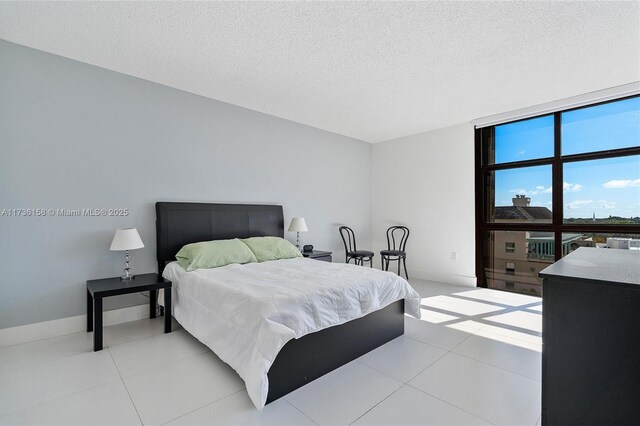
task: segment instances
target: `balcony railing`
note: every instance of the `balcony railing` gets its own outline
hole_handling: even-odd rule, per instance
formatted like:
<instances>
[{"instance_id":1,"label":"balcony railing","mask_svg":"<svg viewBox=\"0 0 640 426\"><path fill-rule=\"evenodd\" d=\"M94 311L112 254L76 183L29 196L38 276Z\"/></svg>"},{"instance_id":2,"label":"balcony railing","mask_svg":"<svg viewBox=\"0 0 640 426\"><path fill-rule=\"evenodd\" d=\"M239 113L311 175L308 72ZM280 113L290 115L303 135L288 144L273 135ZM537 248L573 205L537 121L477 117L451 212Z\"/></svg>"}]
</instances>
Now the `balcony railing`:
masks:
<instances>
[{"instance_id":1,"label":"balcony railing","mask_svg":"<svg viewBox=\"0 0 640 426\"><path fill-rule=\"evenodd\" d=\"M543 254L530 252L528 253L527 254L527 259L538 260L548 260L553 261L555 260L555 256L553 253L549 254Z\"/></svg>"}]
</instances>

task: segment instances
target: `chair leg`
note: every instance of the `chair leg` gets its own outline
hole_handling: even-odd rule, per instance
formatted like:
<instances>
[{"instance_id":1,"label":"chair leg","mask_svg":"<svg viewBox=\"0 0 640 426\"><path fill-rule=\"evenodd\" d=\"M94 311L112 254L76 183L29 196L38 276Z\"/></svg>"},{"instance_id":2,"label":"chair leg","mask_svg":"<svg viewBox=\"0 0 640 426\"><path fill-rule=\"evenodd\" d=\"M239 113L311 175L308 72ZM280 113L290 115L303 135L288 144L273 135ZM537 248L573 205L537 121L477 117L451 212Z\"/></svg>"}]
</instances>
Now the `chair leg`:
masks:
<instances>
[{"instance_id":1,"label":"chair leg","mask_svg":"<svg viewBox=\"0 0 640 426\"><path fill-rule=\"evenodd\" d=\"M401 270L400 271L401 264L401 260L402 259L398 258L398 274L397 272L398 276L400 276Z\"/></svg>"},{"instance_id":2,"label":"chair leg","mask_svg":"<svg viewBox=\"0 0 640 426\"><path fill-rule=\"evenodd\" d=\"M373 266L373 258L374 256L372 255L369 260L370 262L370 268L374 267Z\"/></svg>"},{"instance_id":3,"label":"chair leg","mask_svg":"<svg viewBox=\"0 0 640 426\"><path fill-rule=\"evenodd\" d=\"M403 264L405 272L406 279L408 280L409 278L408 279L408 274L406 264L406 258L407 257L403 258Z\"/></svg>"}]
</instances>

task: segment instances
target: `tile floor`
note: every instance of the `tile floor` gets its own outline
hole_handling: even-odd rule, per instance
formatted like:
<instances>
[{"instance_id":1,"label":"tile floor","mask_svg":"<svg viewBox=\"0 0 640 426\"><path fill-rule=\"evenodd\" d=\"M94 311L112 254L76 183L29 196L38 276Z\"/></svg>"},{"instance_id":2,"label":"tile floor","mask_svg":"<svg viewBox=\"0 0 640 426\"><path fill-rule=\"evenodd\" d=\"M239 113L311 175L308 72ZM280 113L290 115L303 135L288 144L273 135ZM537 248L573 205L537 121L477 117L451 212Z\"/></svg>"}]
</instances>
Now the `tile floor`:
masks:
<instances>
[{"instance_id":1,"label":"tile floor","mask_svg":"<svg viewBox=\"0 0 640 426\"><path fill-rule=\"evenodd\" d=\"M441 425L486 424L536 425L540 418L541 366L541 300L537 298L485 289L466 288L413 280L412 284L422 296L422 320L406 317L405 335L375 350L269 405L261 413L253 407L237 374L210 351L176 324L173 333L162 334L162 318L138 321L104 328L105 351L92 353L92 333L79 333L0 349L0 424L79 424L218 425L241 424L282 425Z\"/></svg>"}]
</instances>

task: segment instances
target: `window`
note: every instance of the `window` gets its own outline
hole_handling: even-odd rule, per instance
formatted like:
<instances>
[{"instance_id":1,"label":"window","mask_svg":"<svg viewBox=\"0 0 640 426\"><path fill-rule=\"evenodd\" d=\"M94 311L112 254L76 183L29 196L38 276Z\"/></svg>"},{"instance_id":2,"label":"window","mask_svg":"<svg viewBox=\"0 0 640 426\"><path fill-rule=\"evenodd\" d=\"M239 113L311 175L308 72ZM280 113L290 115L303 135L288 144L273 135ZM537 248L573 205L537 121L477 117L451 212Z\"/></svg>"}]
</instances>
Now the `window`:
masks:
<instances>
[{"instance_id":1,"label":"window","mask_svg":"<svg viewBox=\"0 0 640 426\"><path fill-rule=\"evenodd\" d=\"M495 163L503 163L549 157L552 157L554 153L554 115L549 115L538 118L501 125L495 127L495 136L491 152ZM527 141L536 140L535 144L527 143Z\"/></svg>"},{"instance_id":2,"label":"window","mask_svg":"<svg viewBox=\"0 0 640 426\"><path fill-rule=\"evenodd\" d=\"M477 269L478 285L530 294L541 294L541 281L538 277L539 271L579 247L607 247L632 250L640 248L640 95L622 99L483 128L476 130L476 219Z\"/></svg>"},{"instance_id":3,"label":"window","mask_svg":"<svg viewBox=\"0 0 640 426\"><path fill-rule=\"evenodd\" d=\"M553 250L554 242L554 233L545 232L539 232L527 230L517 231L492 230L485 232L483 239L483 264L484 282L487 287L495 289L508 289L506 283L516 281L516 286L512 290L528 294L539 295L542 282L538 275L538 271L554 262Z\"/></svg>"},{"instance_id":4,"label":"window","mask_svg":"<svg viewBox=\"0 0 640 426\"><path fill-rule=\"evenodd\" d=\"M518 168L511 168L503 170L497 170L488 174L488 179L494 190L488 194L487 202L489 209L487 216L491 222L529 222L533 221L550 223L552 219L551 201L552 197L552 167L548 165Z\"/></svg>"},{"instance_id":5,"label":"window","mask_svg":"<svg viewBox=\"0 0 640 426\"><path fill-rule=\"evenodd\" d=\"M563 256L581 247L594 247L635 250L640 250L640 234L618 233L611 233L586 232L582 233L563 233Z\"/></svg>"},{"instance_id":6,"label":"window","mask_svg":"<svg viewBox=\"0 0 640 426\"><path fill-rule=\"evenodd\" d=\"M507 262L505 265L505 269L507 274L510 275L515 275L515 263L511 262Z\"/></svg>"},{"instance_id":7,"label":"window","mask_svg":"<svg viewBox=\"0 0 640 426\"><path fill-rule=\"evenodd\" d=\"M594 221L611 224L637 224L640 216L640 156L636 155L567 163L563 167L563 172L565 184L563 205L564 223L579 224L590 223Z\"/></svg>"},{"instance_id":8,"label":"window","mask_svg":"<svg viewBox=\"0 0 640 426\"><path fill-rule=\"evenodd\" d=\"M620 101L607 103L596 106L569 111L561 114L562 124L562 154L566 155L609 150L615 149L636 147L640 138L640 128L637 124L640 120L640 96Z\"/></svg>"}]
</instances>

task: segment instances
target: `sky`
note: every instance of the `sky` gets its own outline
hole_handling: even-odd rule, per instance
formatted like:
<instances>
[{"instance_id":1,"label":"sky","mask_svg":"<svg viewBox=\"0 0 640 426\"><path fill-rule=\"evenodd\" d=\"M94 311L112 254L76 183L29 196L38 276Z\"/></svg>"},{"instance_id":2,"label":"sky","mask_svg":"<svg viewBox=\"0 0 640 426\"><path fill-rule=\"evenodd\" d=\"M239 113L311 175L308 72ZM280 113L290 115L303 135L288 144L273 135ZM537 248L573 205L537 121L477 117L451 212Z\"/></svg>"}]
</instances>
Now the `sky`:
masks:
<instances>
[{"instance_id":1,"label":"sky","mask_svg":"<svg viewBox=\"0 0 640 426\"><path fill-rule=\"evenodd\" d=\"M591 218L594 213L598 219L611 216L640 217L640 155L608 159L566 163L563 172L564 218ZM562 154L566 155L612 149L640 146L640 97L562 113ZM549 157L553 156L553 114L533 119L497 126L495 134L495 160L499 163ZM552 176L551 165L495 171L496 206L513 205L511 200L517 193L531 197L531 205L551 208L551 188Z\"/></svg>"}]
</instances>

